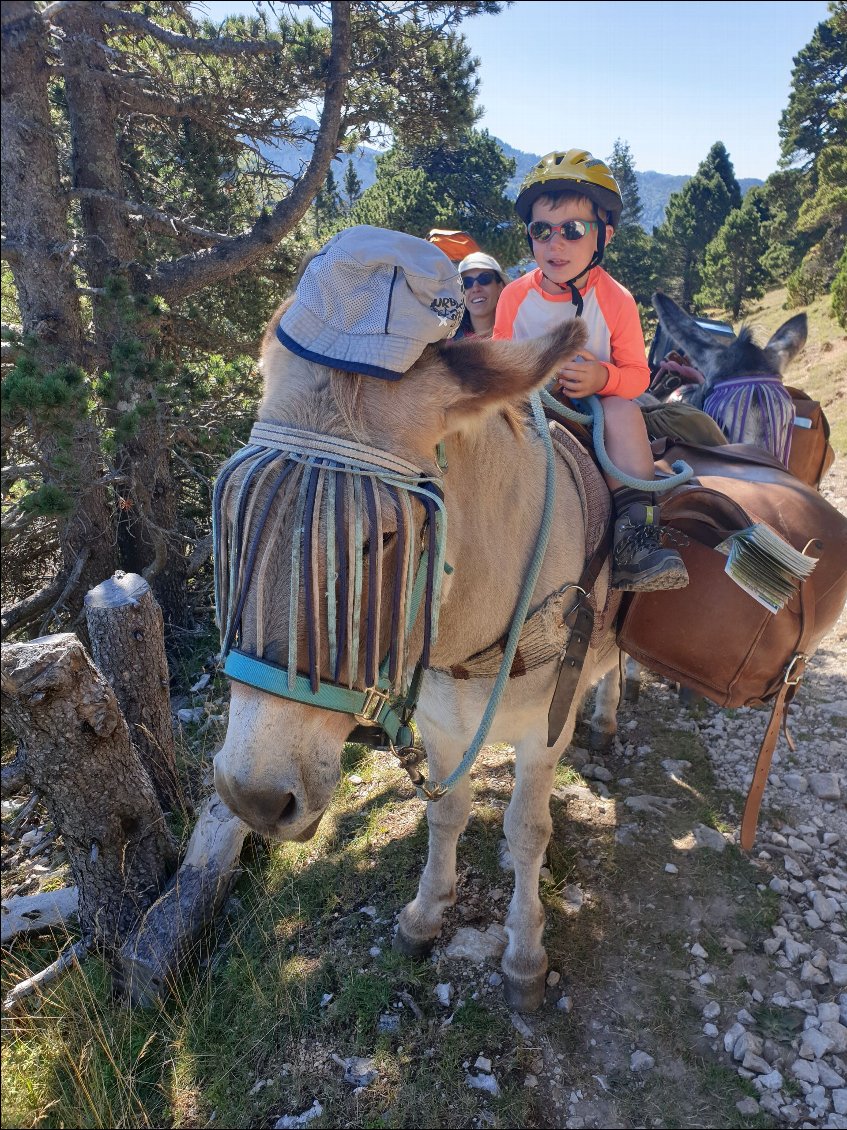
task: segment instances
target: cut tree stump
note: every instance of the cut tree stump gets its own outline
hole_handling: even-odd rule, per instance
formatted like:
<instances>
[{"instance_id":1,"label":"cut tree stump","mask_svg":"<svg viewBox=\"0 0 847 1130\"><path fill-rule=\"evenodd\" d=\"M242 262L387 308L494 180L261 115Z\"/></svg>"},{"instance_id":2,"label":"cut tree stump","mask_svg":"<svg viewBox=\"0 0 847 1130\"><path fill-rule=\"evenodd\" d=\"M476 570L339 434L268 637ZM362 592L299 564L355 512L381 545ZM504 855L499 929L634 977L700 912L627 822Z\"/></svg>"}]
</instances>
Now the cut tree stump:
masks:
<instances>
[{"instance_id":1,"label":"cut tree stump","mask_svg":"<svg viewBox=\"0 0 847 1130\"><path fill-rule=\"evenodd\" d=\"M177 852L151 781L132 742L114 692L97 670L77 637L65 632L2 648L2 702L7 722L17 736L25 759L28 783L40 794L54 825L61 833L79 895L79 917L84 943L113 955L164 887L177 862Z\"/></svg>"},{"instance_id":2,"label":"cut tree stump","mask_svg":"<svg viewBox=\"0 0 847 1130\"><path fill-rule=\"evenodd\" d=\"M115 692L132 739L165 810L180 808L180 790L176 765L170 705L168 666L164 648L163 615L146 580L137 574L118 571L110 578L89 591L83 601L93 661Z\"/></svg>"},{"instance_id":3,"label":"cut tree stump","mask_svg":"<svg viewBox=\"0 0 847 1130\"><path fill-rule=\"evenodd\" d=\"M147 911L136 929L122 946L115 973L116 980L122 979L122 988L132 1003L147 1007L157 1004L167 995L181 962L214 919L225 900L238 871L237 866L248 826L229 810L215 792L203 808L191 836L182 864L165 892Z\"/></svg>"}]
</instances>

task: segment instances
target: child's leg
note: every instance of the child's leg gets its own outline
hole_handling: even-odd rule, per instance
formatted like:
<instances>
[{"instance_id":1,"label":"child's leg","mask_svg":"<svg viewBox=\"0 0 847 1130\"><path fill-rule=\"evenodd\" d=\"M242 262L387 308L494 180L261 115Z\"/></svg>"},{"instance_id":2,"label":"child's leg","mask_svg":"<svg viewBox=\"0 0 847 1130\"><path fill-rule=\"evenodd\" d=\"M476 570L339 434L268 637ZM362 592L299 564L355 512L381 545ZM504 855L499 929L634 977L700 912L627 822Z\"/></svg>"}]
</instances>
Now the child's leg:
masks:
<instances>
[{"instance_id":1,"label":"child's leg","mask_svg":"<svg viewBox=\"0 0 847 1130\"><path fill-rule=\"evenodd\" d=\"M607 453L614 465L634 478L643 479L654 479L654 464L648 435L640 408L635 402L614 396L601 398L605 421L604 436ZM625 485L610 475L605 475L607 483L613 492Z\"/></svg>"},{"instance_id":2,"label":"child's leg","mask_svg":"<svg viewBox=\"0 0 847 1130\"><path fill-rule=\"evenodd\" d=\"M630 487L607 474L606 480L611 490L615 511L615 524L612 584L614 588L629 591L646 591L684 587L688 582L687 569L676 550L661 545L660 513L653 493ZM607 453L616 467L636 479L651 480L654 476L654 466L649 440L641 411L635 402L616 397L603 398L605 421L604 435Z\"/></svg>"}]
</instances>

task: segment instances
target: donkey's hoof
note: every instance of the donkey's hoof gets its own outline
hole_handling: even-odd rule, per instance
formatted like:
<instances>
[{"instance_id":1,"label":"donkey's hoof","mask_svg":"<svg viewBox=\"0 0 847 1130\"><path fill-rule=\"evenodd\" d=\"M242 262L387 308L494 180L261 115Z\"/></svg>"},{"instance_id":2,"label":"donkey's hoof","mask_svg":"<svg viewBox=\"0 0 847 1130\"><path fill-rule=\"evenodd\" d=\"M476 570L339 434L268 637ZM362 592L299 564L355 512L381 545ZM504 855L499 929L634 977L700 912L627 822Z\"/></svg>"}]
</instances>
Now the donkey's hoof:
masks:
<instances>
[{"instance_id":1,"label":"donkey's hoof","mask_svg":"<svg viewBox=\"0 0 847 1130\"><path fill-rule=\"evenodd\" d=\"M435 943L435 939L418 939L410 937L399 927L393 939L393 950L412 958L422 958L430 955Z\"/></svg>"},{"instance_id":2,"label":"donkey's hoof","mask_svg":"<svg viewBox=\"0 0 847 1130\"><path fill-rule=\"evenodd\" d=\"M688 687L680 686L678 694L679 703L690 710L695 708L700 701L701 696Z\"/></svg>"},{"instance_id":3,"label":"donkey's hoof","mask_svg":"<svg viewBox=\"0 0 847 1130\"><path fill-rule=\"evenodd\" d=\"M624 691L623 695L624 701L631 704L635 704L639 701L641 685L640 680L627 678L624 684Z\"/></svg>"},{"instance_id":4,"label":"donkey's hoof","mask_svg":"<svg viewBox=\"0 0 847 1130\"><path fill-rule=\"evenodd\" d=\"M508 976L504 976L504 994L506 1003L509 1008L520 1013L528 1013L537 1011L543 1003L545 998L546 978L544 972L537 977L528 981L518 981Z\"/></svg>"},{"instance_id":5,"label":"donkey's hoof","mask_svg":"<svg viewBox=\"0 0 847 1130\"><path fill-rule=\"evenodd\" d=\"M592 726L589 731L589 749L600 752L607 752L611 750L614 742L615 733L604 731Z\"/></svg>"}]
</instances>

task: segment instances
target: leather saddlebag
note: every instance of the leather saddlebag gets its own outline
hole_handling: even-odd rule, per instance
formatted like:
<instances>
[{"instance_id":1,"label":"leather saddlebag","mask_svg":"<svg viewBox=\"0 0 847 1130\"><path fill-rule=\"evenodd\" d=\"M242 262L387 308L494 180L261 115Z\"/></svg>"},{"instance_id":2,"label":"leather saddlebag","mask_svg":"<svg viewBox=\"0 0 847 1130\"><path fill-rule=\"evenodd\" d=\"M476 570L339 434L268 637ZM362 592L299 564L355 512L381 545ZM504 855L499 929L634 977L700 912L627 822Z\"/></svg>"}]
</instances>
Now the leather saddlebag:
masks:
<instances>
[{"instance_id":1,"label":"leather saddlebag","mask_svg":"<svg viewBox=\"0 0 847 1130\"><path fill-rule=\"evenodd\" d=\"M811 486L802 483L776 460L756 448L740 445L701 448L678 444L668 448L656 471L668 472L672 461L682 458L694 468L696 478L673 491L661 504L662 523L684 534L688 543L678 547L691 577L687 589L627 595L619 619L618 642L622 650L650 669L692 689L722 707L768 704L773 708L757 761L741 828L741 844L747 851L752 847L759 808L784 711L803 675L805 662L837 619L847 596L847 519ZM771 613L725 574L726 557L714 548L732 533L763 521L794 548L818 558L814 570L780 612Z\"/></svg>"},{"instance_id":2,"label":"leather saddlebag","mask_svg":"<svg viewBox=\"0 0 847 1130\"><path fill-rule=\"evenodd\" d=\"M778 692L784 672L796 651L810 655L837 618L847 595L847 519L810 487L788 474L779 462L755 448L743 445L703 448L677 444L668 448L656 471L670 471L670 463L681 458L694 468L695 479L672 492L661 504L662 522L686 535L689 544L678 547L691 577L686 589L636 594L626 597L619 622L618 641L623 650L655 672L670 677L725 708L766 703ZM814 571L784 608L773 615L723 572L728 558L712 548L733 533L762 521L797 549L819 558Z\"/></svg>"},{"instance_id":3,"label":"leather saddlebag","mask_svg":"<svg viewBox=\"0 0 847 1130\"><path fill-rule=\"evenodd\" d=\"M785 386L793 400L797 421L792 430L792 440L789 455L788 467L795 476L805 483L817 487L833 463L836 454L829 442L830 432L829 424L820 404L801 390L791 386Z\"/></svg>"}]
</instances>

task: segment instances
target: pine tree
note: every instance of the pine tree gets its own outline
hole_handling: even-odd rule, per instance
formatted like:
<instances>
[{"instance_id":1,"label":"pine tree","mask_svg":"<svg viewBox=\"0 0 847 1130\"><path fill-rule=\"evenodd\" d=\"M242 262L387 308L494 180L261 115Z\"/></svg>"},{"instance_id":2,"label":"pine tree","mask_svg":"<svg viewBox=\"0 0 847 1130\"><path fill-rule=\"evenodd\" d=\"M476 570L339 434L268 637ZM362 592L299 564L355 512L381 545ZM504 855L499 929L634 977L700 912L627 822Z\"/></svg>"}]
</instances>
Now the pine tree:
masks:
<instances>
[{"instance_id":1,"label":"pine tree","mask_svg":"<svg viewBox=\"0 0 847 1130\"><path fill-rule=\"evenodd\" d=\"M788 105L780 121L783 165L798 163L807 173L812 195L800 208L796 227L811 242L799 266L788 278L789 301L796 305L811 301L839 279L833 294L833 307L837 317L843 317L843 266L847 233L847 110L844 103L844 91L847 84L847 2L838 0L829 4L830 18L817 26L809 44L795 57Z\"/></svg>"},{"instance_id":2,"label":"pine tree","mask_svg":"<svg viewBox=\"0 0 847 1130\"><path fill-rule=\"evenodd\" d=\"M504 192L514 169L514 161L506 157L495 140L486 131L466 130L454 140L445 139L436 144L397 145L377 161L377 182L364 192L351 211L351 222L377 224L424 237L433 226L468 231L486 251L499 258L504 268L516 262L525 252L525 236L516 223L513 203Z\"/></svg>"},{"instance_id":3,"label":"pine tree","mask_svg":"<svg viewBox=\"0 0 847 1130\"><path fill-rule=\"evenodd\" d=\"M761 297L771 276L762 262L767 242L754 197L749 193L743 207L731 211L715 237L707 247L701 273L703 285L696 297L697 304L717 306L730 311L735 320L741 314L746 300Z\"/></svg>"},{"instance_id":4,"label":"pine tree","mask_svg":"<svg viewBox=\"0 0 847 1130\"><path fill-rule=\"evenodd\" d=\"M620 188L623 206L620 224L621 228L633 225L641 225L643 217L643 210L635 168L634 160L628 143L618 138L614 143L613 150L608 162L609 167Z\"/></svg>"},{"instance_id":5,"label":"pine tree","mask_svg":"<svg viewBox=\"0 0 847 1130\"><path fill-rule=\"evenodd\" d=\"M694 296L702 286L701 271L707 246L717 234L732 209L736 191L740 201L740 193L728 155L721 142L713 146L693 177L686 183L681 191L670 196L663 223L656 233L660 277L664 286L689 312L693 312Z\"/></svg>"},{"instance_id":6,"label":"pine tree","mask_svg":"<svg viewBox=\"0 0 847 1130\"><path fill-rule=\"evenodd\" d=\"M787 169L774 172L767 179L764 185L751 189L747 195L752 197L759 212L767 245L763 258L763 264L775 282L783 283L800 264L803 258L820 235L815 236L799 229L797 219L804 200L809 198L811 187L810 173L799 169Z\"/></svg>"},{"instance_id":7,"label":"pine tree","mask_svg":"<svg viewBox=\"0 0 847 1130\"><path fill-rule=\"evenodd\" d=\"M347 208L348 212L362 193L362 183L353 165L352 160L348 160L347 167L345 173L343 185Z\"/></svg>"},{"instance_id":8,"label":"pine tree","mask_svg":"<svg viewBox=\"0 0 847 1130\"><path fill-rule=\"evenodd\" d=\"M633 156L627 142L617 139L608 163L621 191L623 207L620 223L604 254L604 267L632 293L645 316L642 320L652 321L650 300L657 286L656 256L652 238L641 226L643 212Z\"/></svg>"},{"instance_id":9,"label":"pine tree","mask_svg":"<svg viewBox=\"0 0 847 1130\"><path fill-rule=\"evenodd\" d=\"M733 165L725 146L721 141L717 141L712 146L707 156L698 168L697 173L707 178L716 174L720 177L727 189L731 208L737 208L741 206L742 198L741 190L735 175Z\"/></svg>"},{"instance_id":10,"label":"pine tree","mask_svg":"<svg viewBox=\"0 0 847 1130\"><path fill-rule=\"evenodd\" d=\"M830 143L847 144L847 115L837 112L839 101L843 101L845 87L847 83L847 2L840 0L830 4L831 17L817 26L810 42L795 58L788 104L780 119L779 130L784 166L799 162L804 169L812 169L820 153Z\"/></svg>"},{"instance_id":11,"label":"pine tree","mask_svg":"<svg viewBox=\"0 0 847 1130\"><path fill-rule=\"evenodd\" d=\"M4 260L12 272L26 347L4 403L3 464L25 472L8 481L10 510L3 631L38 631L46 614L51 628L73 621L85 592L120 568L144 573L170 617L186 617L189 573L208 561L208 476L234 439L229 429L249 411L257 379L244 355L255 351L262 327L289 286L308 235L303 221L335 158L384 127L404 144L454 138L476 121L476 62L456 27L468 16L499 11L498 3L409 3L400 15L381 2L277 7L272 17L231 17L219 26L197 18L192 5L117 3L38 5L30 0L7 0L3 6ZM273 163L278 147L307 144L308 157L294 176ZM320 120L305 129L296 111L305 104L321 105Z\"/></svg>"}]
</instances>

